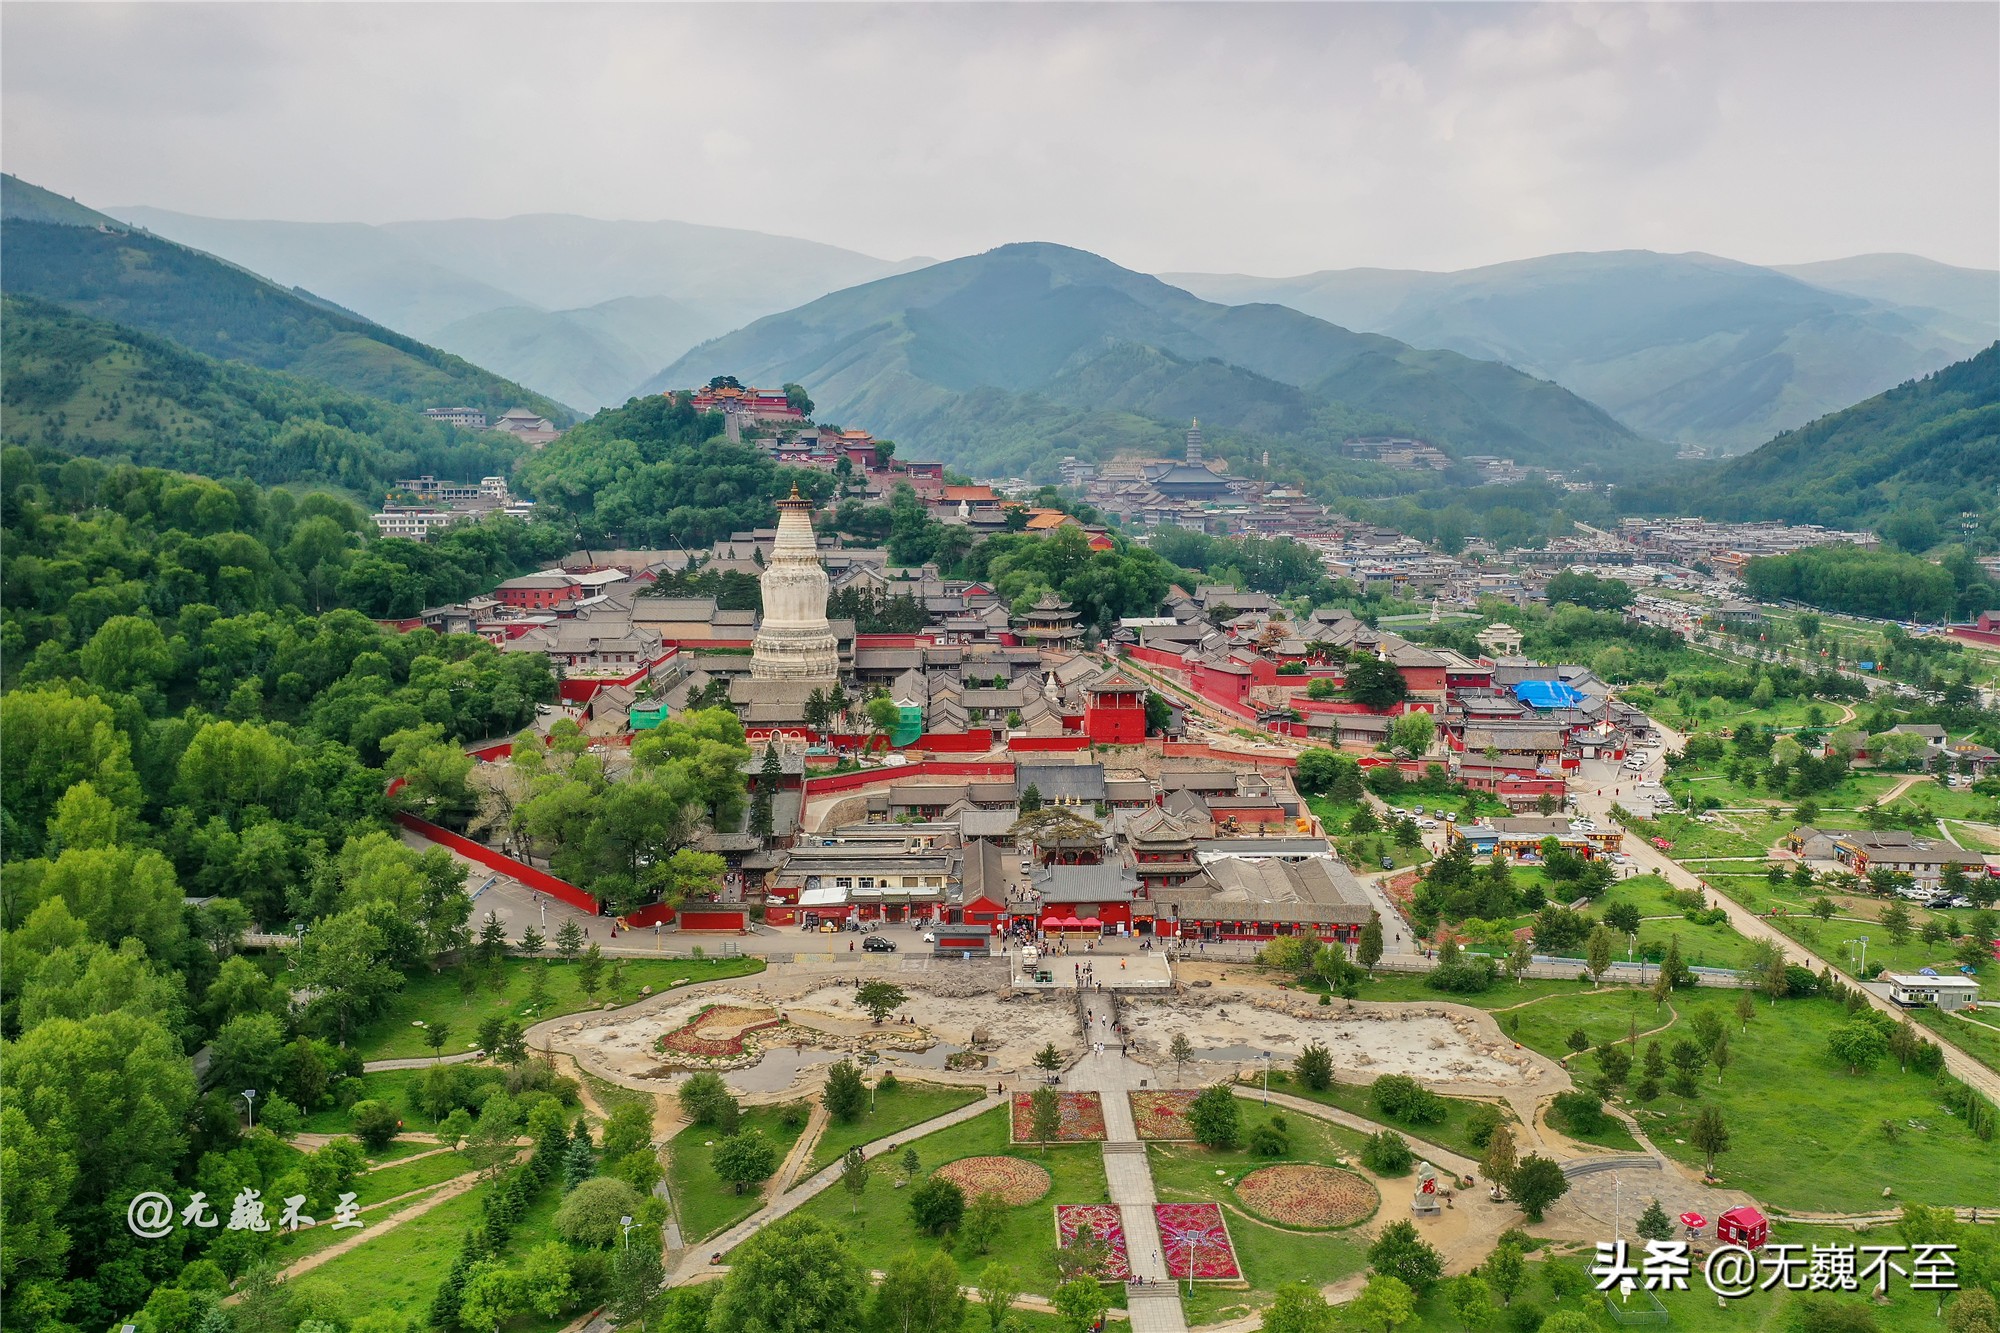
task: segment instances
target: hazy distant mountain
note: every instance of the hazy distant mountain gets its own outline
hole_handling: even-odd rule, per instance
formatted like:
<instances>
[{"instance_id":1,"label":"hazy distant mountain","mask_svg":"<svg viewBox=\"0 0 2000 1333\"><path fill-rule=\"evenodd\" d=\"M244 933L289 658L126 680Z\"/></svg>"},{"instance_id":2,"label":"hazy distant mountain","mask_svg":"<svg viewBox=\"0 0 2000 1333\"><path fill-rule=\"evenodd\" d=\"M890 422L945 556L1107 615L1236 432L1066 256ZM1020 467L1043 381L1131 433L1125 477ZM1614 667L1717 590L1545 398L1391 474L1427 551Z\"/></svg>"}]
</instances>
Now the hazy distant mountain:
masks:
<instances>
[{"instance_id":1,"label":"hazy distant mountain","mask_svg":"<svg viewBox=\"0 0 2000 1333\"><path fill-rule=\"evenodd\" d=\"M647 390L687 387L726 372L756 383L802 382L811 392L823 418L921 442L993 471L988 445L1004 441L1008 458L1046 464L1051 451L1095 448L1073 419L1075 411L1135 414L1163 421L1190 417L1275 438L1302 438L1318 428L1318 443L1330 454L1349 424L1405 423L1460 454L1499 453L1553 467L1621 463L1644 444L1633 432L1558 385L1450 352L1420 351L1380 335L1357 333L1279 306L1220 306L1086 252L1050 244L1017 244L838 292L698 347L648 383ZM962 409L973 395L986 407L984 429Z\"/></svg>"},{"instance_id":2,"label":"hazy distant mountain","mask_svg":"<svg viewBox=\"0 0 2000 1333\"><path fill-rule=\"evenodd\" d=\"M1883 253L1803 264L1771 266L1777 271L1820 287L1859 296L1885 304L1938 310L1967 321L1974 333L1989 338L2000 335L2000 272L1956 267L1914 255Z\"/></svg>"},{"instance_id":3,"label":"hazy distant mountain","mask_svg":"<svg viewBox=\"0 0 2000 1333\"><path fill-rule=\"evenodd\" d=\"M622 403L638 380L704 339L835 290L923 265L927 260L885 261L812 241L677 222L620 222L551 214L374 225L212 219L136 206L110 210L115 217L321 294L382 323L474 359L582 408ZM632 365L640 368L629 379L614 378ZM597 315L580 314L609 304L616 307Z\"/></svg>"},{"instance_id":4,"label":"hazy distant mountain","mask_svg":"<svg viewBox=\"0 0 2000 1333\"><path fill-rule=\"evenodd\" d=\"M348 391L414 407L465 403L496 413L522 405L559 421L571 417L561 404L469 362L386 328L301 290L288 290L243 267L159 237L137 232L79 205L55 206L60 197L7 176L0 183L0 281L6 292L40 298L82 315L155 335L207 356L307 377Z\"/></svg>"},{"instance_id":5,"label":"hazy distant mountain","mask_svg":"<svg viewBox=\"0 0 2000 1333\"><path fill-rule=\"evenodd\" d=\"M1778 271L1706 255L1624 252L1555 255L1451 273L1371 269L1333 270L1284 279L1214 274L1167 274L1165 278L1213 301L1279 303L1335 323L1507 364L1570 388L1641 433L1733 451L1750 448L1784 430L1972 354L2000 331L2000 276L1897 256L1874 256Z\"/></svg>"}]
</instances>

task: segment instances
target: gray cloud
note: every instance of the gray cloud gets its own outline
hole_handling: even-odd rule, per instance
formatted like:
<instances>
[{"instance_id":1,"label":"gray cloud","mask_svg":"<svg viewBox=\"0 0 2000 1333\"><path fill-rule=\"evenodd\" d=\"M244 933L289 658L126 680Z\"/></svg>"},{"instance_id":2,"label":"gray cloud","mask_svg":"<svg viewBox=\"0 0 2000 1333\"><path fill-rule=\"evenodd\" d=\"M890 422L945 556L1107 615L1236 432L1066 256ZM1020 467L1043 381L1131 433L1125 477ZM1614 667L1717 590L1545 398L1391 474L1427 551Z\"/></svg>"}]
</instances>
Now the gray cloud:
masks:
<instances>
[{"instance_id":1,"label":"gray cloud","mask_svg":"<svg viewBox=\"0 0 2000 1333\"><path fill-rule=\"evenodd\" d=\"M958 254L1021 238L1065 241L1138 267L1284 272L1357 265L1450 268L1566 249L1701 249L1767 263L1900 249L1964 264L2000 267L2000 8L1988 4L1466 5L136 5L8 3L0 13L0 97L6 169L91 202L149 204L210 215L370 221L559 210L608 217L666 217L813 237L883 256Z\"/></svg>"}]
</instances>

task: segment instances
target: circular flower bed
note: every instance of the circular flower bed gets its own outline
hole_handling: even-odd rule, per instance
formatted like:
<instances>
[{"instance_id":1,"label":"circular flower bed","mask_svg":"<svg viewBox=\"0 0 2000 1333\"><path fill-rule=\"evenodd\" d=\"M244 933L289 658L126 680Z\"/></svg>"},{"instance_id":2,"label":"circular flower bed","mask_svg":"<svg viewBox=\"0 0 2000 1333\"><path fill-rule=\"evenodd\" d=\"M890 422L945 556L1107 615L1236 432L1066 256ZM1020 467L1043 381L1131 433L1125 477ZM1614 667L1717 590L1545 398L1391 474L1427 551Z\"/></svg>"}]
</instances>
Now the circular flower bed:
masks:
<instances>
[{"instance_id":1,"label":"circular flower bed","mask_svg":"<svg viewBox=\"0 0 2000 1333\"><path fill-rule=\"evenodd\" d=\"M955 1160L936 1169L932 1174L958 1185L968 1202L989 1193L997 1196L1008 1205L1018 1206L1032 1203L1049 1193L1052 1183L1049 1173L1037 1164L1006 1156L980 1156Z\"/></svg>"},{"instance_id":2,"label":"circular flower bed","mask_svg":"<svg viewBox=\"0 0 2000 1333\"><path fill-rule=\"evenodd\" d=\"M1353 1225L1373 1215L1379 1205L1379 1196L1371 1183L1349 1172L1316 1165L1288 1164L1259 1168L1242 1177L1234 1188L1239 1199L1250 1212L1280 1224L1313 1228L1332 1228Z\"/></svg>"}]
</instances>

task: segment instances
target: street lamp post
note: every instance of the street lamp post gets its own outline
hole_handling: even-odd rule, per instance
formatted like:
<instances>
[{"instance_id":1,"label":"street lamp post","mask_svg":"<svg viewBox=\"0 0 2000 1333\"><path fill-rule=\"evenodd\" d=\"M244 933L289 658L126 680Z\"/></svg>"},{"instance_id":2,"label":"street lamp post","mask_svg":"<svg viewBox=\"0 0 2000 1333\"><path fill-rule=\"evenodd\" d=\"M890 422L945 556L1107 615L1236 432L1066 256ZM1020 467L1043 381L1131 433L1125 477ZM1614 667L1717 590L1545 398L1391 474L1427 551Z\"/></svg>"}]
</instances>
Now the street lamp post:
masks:
<instances>
[{"instance_id":1,"label":"street lamp post","mask_svg":"<svg viewBox=\"0 0 2000 1333\"><path fill-rule=\"evenodd\" d=\"M634 1221L633 1217L628 1215L620 1217L621 1237L624 1247L629 1251L629 1233Z\"/></svg>"},{"instance_id":2,"label":"street lamp post","mask_svg":"<svg viewBox=\"0 0 2000 1333\"><path fill-rule=\"evenodd\" d=\"M246 1089L240 1094L245 1099L249 1114L249 1128L254 1129L254 1099L258 1094L256 1089Z\"/></svg>"},{"instance_id":3,"label":"street lamp post","mask_svg":"<svg viewBox=\"0 0 2000 1333\"><path fill-rule=\"evenodd\" d=\"M1262 1054L1264 1064L1263 1079L1262 1103L1268 1107L1268 1080L1272 1057L1272 1052L1267 1051Z\"/></svg>"}]
</instances>

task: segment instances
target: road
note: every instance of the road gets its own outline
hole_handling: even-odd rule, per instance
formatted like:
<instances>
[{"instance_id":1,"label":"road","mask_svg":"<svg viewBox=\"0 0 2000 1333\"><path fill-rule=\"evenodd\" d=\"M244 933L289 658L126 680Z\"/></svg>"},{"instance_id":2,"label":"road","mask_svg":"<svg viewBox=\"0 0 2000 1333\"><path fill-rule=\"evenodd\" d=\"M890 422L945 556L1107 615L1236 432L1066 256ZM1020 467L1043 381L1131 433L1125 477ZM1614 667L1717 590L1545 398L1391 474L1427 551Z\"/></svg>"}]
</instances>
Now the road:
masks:
<instances>
[{"instance_id":1,"label":"road","mask_svg":"<svg viewBox=\"0 0 2000 1333\"><path fill-rule=\"evenodd\" d=\"M1708 888L1700 878L1641 838L1628 834L1621 847L1639 869L1658 874L1677 888L1706 890L1710 902L1724 910L1733 928L1748 939L1767 941L1777 947L1788 962L1800 963L1817 973L1828 968L1844 975L1844 969L1795 940L1721 891ZM1933 1033L1925 1033L1941 1047L1948 1072L1989 1097L2000 1101L2000 1076ZM1621 782L1599 788L1592 784L1581 784L1574 799L1580 810L1607 818L1610 805L1617 801L1622 788L1636 784L1630 777ZM1875 1008L1900 1022L1907 1016L1898 1006L1864 986L1860 989ZM1643 780L1658 780L1650 770Z\"/></svg>"}]
</instances>

